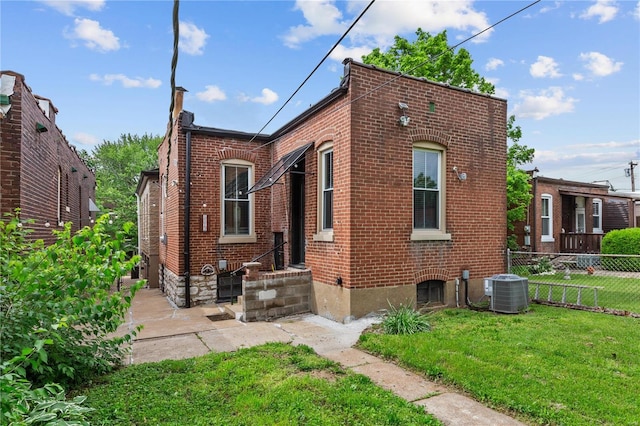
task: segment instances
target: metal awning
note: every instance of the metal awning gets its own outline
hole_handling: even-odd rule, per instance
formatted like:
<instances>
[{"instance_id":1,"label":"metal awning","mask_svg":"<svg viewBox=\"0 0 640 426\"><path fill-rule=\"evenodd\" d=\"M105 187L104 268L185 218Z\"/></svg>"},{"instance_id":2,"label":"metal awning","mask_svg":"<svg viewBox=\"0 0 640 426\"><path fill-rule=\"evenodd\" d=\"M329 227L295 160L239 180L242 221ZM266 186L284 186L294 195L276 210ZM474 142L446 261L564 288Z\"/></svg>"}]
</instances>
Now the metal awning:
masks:
<instances>
[{"instance_id":1,"label":"metal awning","mask_svg":"<svg viewBox=\"0 0 640 426\"><path fill-rule=\"evenodd\" d=\"M99 212L100 210L96 205L90 197L89 200L89 211L92 212Z\"/></svg>"},{"instance_id":2,"label":"metal awning","mask_svg":"<svg viewBox=\"0 0 640 426\"><path fill-rule=\"evenodd\" d=\"M279 179L285 173L295 164L299 161L299 160L313 144L313 141L285 155L278 160L267 173L258 180L247 192L250 193L258 191L262 189L268 188L275 184Z\"/></svg>"}]
</instances>

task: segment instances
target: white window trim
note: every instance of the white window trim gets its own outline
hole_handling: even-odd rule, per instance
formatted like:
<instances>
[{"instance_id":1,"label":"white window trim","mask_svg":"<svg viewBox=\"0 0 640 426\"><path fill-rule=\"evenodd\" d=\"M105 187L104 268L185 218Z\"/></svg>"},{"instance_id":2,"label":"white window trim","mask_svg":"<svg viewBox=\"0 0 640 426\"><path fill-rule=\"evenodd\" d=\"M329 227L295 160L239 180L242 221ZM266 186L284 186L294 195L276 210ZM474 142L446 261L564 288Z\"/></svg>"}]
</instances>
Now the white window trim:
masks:
<instances>
[{"instance_id":1,"label":"white window trim","mask_svg":"<svg viewBox=\"0 0 640 426\"><path fill-rule=\"evenodd\" d=\"M602 200L598 198L594 198L593 200L593 204L598 204L599 206L599 214L597 215L593 215L594 217L597 216L599 217L599 222L600 226L596 228L597 227L594 227L592 232L602 234L603 232L603 204Z\"/></svg>"},{"instance_id":2,"label":"white window trim","mask_svg":"<svg viewBox=\"0 0 640 426\"><path fill-rule=\"evenodd\" d=\"M549 235L542 235L542 210L540 215L541 221L541 242L554 242L555 240L553 236L553 196L550 194L541 194L541 200L548 199L549 209Z\"/></svg>"},{"instance_id":3,"label":"white window trim","mask_svg":"<svg viewBox=\"0 0 640 426\"><path fill-rule=\"evenodd\" d=\"M219 244L252 243L257 242L257 237L255 231L255 212L254 193L249 193L249 208L250 212L249 223L249 235L225 235L224 228L225 223L224 208L224 189L225 180L224 176L225 166L240 166L249 168L248 185L247 191L254 183L254 175L255 165L249 161L238 159L230 159L221 161L220 172L220 188L219 192L220 200L220 236L218 240Z\"/></svg>"},{"instance_id":4,"label":"white window trim","mask_svg":"<svg viewBox=\"0 0 640 426\"><path fill-rule=\"evenodd\" d=\"M323 229L323 201L324 155L329 151L333 151L333 141L327 141L321 145L317 150L317 169L318 173L317 186L317 217L316 232L313 236L313 241L332 242L334 241L334 235L333 228L329 229ZM335 174L334 177L334 184L333 193L334 191L333 206L335 207ZM335 153L334 151L333 162L333 168L335 171ZM335 225L335 208L333 209L334 227Z\"/></svg>"},{"instance_id":5,"label":"white window trim","mask_svg":"<svg viewBox=\"0 0 640 426\"><path fill-rule=\"evenodd\" d=\"M410 241L442 241L451 240L451 234L446 232L446 176L445 172L446 168L446 150L442 145L431 142L422 141L414 143L411 151L412 159L411 190L411 198L412 202L411 207L411 220L412 232L410 236ZM413 228L413 153L414 149L436 151L440 152L439 176L439 210L438 214L439 220L439 229L419 229Z\"/></svg>"}]
</instances>

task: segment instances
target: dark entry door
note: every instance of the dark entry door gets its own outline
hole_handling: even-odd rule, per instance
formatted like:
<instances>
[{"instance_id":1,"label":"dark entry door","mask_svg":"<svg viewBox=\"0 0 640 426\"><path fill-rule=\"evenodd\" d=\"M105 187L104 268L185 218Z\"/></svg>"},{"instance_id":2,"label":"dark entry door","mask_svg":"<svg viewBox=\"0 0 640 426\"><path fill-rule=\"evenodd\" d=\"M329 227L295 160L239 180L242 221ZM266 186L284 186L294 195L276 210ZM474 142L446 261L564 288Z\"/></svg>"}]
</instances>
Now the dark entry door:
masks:
<instances>
[{"instance_id":1,"label":"dark entry door","mask_svg":"<svg viewBox=\"0 0 640 426\"><path fill-rule=\"evenodd\" d=\"M305 238L304 234L305 222L305 194L304 190L305 186L305 164L303 158L290 169L291 185L291 222L290 239L291 261L291 265L304 265L305 259Z\"/></svg>"}]
</instances>

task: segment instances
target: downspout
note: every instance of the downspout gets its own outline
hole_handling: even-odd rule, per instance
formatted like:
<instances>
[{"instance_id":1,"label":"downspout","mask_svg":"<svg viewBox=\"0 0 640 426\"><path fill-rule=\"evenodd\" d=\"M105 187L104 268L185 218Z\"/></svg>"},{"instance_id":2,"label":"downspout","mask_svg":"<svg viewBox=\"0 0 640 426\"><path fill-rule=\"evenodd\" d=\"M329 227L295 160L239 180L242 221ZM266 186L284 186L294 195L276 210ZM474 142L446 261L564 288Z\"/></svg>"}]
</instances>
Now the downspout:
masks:
<instances>
[{"instance_id":1,"label":"downspout","mask_svg":"<svg viewBox=\"0 0 640 426\"><path fill-rule=\"evenodd\" d=\"M140 218L140 197L138 193L137 192L135 193L136 197L136 201L137 223L137 244L138 254L141 258L142 260L141 245L141 238L140 227L141 223Z\"/></svg>"},{"instance_id":2,"label":"downspout","mask_svg":"<svg viewBox=\"0 0 640 426\"><path fill-rule=\"evenodd\" d=\"M537 175L533 179L533 197L532 204L533 202L532 211L533 209L531 224L532 230L531 235L532 243L531 248L532 246L532 252L537 252L537 211L536 207L537 203Z\"/></svg>"},{"instance_id":3,"label":"downspout","mask_svg":"<svg viewBox=\"0 0 640 426\"><path fill-rule=\"evenodd\" d=\"M184 253L185 281L185 304L186 308L191 308L190 293L190 223L190 199L191 175L190 171L191 167L191 130L186 130L186 154L185 177L185 201L184 224L184 238L185 236Z\"/></svg>"}]
</instances>

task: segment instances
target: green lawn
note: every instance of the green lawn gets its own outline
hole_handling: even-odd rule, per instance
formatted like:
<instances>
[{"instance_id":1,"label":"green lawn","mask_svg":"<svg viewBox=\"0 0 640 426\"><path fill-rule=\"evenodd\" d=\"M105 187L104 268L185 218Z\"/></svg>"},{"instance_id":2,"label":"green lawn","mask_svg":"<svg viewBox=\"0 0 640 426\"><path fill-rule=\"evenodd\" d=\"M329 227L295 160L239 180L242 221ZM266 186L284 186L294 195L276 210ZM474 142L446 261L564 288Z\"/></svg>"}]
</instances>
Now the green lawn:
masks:
<instances>
[{"instance_id":1,"label":"green lawn","mask_svg":"<svg viewBox=\"0 0 640 426\"><path fill-rule=\"evenodd\" d=\"M436 312L430 315L432 331L408 336L384 335L374 331L363 334L358 345L361 349L394 360L401 365L469 392L478 400L502 410L509 411L533 424L582 425L640 425L640 319L536 305L532 305L528 313L508 315L459 309Z\"/></svg>"},{"instance_id":2,"label":"green lawn","mask_svg":"<svg viewBox=\"0 0 640 426\"><path fill-rule=\"evenodd\" d=\"M102 377L84 389L78 389L73 393L88 395L85 405L96 409L90 416L92 425L367 425L439 425L439 422L419 408L374 385L367 377L343 370L338 364L318 356L308 347L274 343L230 353L211 354L193 359L134 365Z\"/></svg>"},{"instance_id":3,"label":"green lawn","mask_svg":"<svg viewBox=\"0 0 640 426\"><path fill-rule=\"evenodd\" d=\"M570 280L565 280L563 270L549 275L531 275L527 277L530 281L550 282L605 287L598 290L598 306L619 310L625 310L640 314L640 278L619 277L614 275L590 275L572 272ZM586 306L594 306L594 290L582 289L582 304ZM570 287L567 291L567 302L576 303L577 297L577 289ZM560 301L562 296L562 288L554 287L553 292L553 301ZM540 298L546 300L549 286L540 286ZM529 284L530 297L534 297L535 285Z\"/></svg>"}]
</instances>

